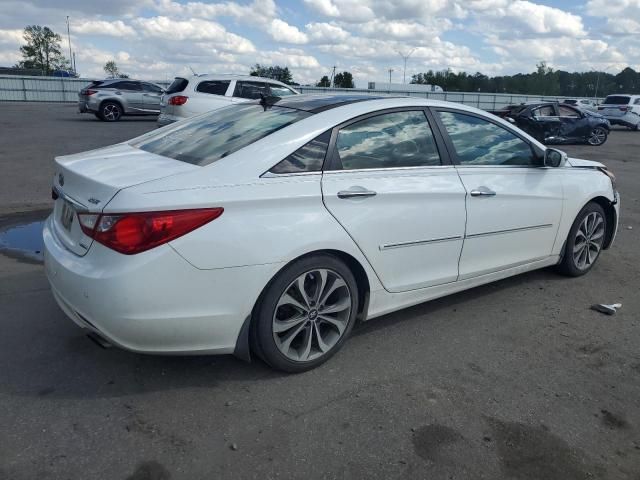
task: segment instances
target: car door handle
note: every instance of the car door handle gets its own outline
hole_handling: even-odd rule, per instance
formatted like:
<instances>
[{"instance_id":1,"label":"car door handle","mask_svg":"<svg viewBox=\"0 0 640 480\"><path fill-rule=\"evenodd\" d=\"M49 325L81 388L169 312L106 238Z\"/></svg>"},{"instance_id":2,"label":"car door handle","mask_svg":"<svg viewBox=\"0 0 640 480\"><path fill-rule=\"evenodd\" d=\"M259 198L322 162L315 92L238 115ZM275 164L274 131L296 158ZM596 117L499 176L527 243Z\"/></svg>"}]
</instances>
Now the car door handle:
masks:
<instances>
[{"instance_id":1,"label":"car door handle","mask_svg":"<svg viewBox=\"0 0 640 480\"><path fill-rule=\"evenodd\" d=\"M360 187L351 187L350 189L346 190L339 191L337 194L338 198L343 199L358 197L363 197L361 198L370 197L377 195L377 192Z\"/></svg>"},{"instance_id":2,"label":"car door handle","mask_svg":"<svg viewBox=\"0 0 640 480\"><path fill-rule=\"evenodd\" d=\"M484 196L495 196L496 192L486 187L482 186L480 186L473 190L471 190L470 195L475 197Z\"/></svg>"}]
</instances>

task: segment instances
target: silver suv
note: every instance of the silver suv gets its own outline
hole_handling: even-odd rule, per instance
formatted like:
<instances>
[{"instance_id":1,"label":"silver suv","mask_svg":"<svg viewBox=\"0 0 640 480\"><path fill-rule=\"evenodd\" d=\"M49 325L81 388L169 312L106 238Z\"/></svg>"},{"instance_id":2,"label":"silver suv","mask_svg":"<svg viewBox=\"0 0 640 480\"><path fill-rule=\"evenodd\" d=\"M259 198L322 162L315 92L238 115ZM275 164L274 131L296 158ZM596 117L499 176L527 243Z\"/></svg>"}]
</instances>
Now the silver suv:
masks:
<instances>
[{"instance_id":1,"label":"silver suv","mask_svg":"<svg viewBox=\"0 0 640 480\"><path fill-rule=\"evenodd\" d=\"M79 92L78 97L78 106L81 113L94 113L99 119L110 122L117 121L124 115L158 115L160 111L160 99L164 92L163 88L152 83L126 79L107 79L109 80L94 81Z\"/></svg>"}]
</instances>

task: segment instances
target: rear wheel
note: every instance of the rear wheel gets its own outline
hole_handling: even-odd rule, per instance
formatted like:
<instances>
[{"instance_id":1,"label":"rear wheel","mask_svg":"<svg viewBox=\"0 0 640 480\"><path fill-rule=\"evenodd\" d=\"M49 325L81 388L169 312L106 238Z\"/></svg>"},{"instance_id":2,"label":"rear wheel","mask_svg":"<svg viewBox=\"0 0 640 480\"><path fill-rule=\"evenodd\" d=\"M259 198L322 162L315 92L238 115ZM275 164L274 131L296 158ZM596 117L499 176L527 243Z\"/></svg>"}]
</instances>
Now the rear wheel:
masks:
<instances>
[{"instance_id":1,"label":"rear wheel","mask_svg":"<svg viewBox=\"0 0 640 480\"><path fill-rule=\"evenodd\" d=\"M322 254L304 258L288 266L271 282L256 309L252 331L254 348L260 357L273 368L294 373L306 371L321 365L338 351L350 333L356 318L358 303L358 291L356 281L350 269L338 259L330 255Z\"/></svg>"},{"instance_id":2,"label":"rear wheel","mask_svg":"<svg viewBox=\"0 0 640 480\"><path fill-rule=\"evenodd\" d=\"M591 132L588 138L588 143L593 146L600 146L606 142L608 136L608 132L605 128L601 127L595 127Z\"/></svg>"},{"instance_id":3,"label":"rear wheel","mask_svg":"<svg viewBox=\"0 0 640 480\"><path fill-rule=\"evenodd\" d=\"M119 121L122 116L123 112L122 107L118 103L112 102L104 102L100 107L99 118L104 121L111 122Z\"/></svg>"},{"instance_id":4,"label":"rear wheel","mask_svg":"<svg viewBox=\"0 0 640 480\"><path fill-rule=\"evenodd\" d=\"M602 207L594 202L590 202L580 211L573 224L566 241L562 260L558 267L560 273L570 276L580 276L586 274L593 266L598 259L604 243L606 231L606 216Z\"/></svg>"}]
</instances>

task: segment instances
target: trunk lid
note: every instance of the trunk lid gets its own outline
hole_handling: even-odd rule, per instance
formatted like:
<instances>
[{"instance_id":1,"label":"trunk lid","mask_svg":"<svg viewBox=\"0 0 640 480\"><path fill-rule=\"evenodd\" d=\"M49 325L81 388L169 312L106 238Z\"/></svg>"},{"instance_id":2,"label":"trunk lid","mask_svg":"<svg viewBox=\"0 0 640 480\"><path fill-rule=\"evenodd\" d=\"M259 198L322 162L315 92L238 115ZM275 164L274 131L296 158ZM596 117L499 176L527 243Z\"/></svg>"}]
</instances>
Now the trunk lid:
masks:
<instances>
[{"instance_id":1,"label":"trunk lid","mask_svg":"<svg viewBox=\"0 0 640 480\"><path fill-rule=\"evenodd\" d=\"M200 168L196 166L140 150L125 143L109 147L55 158L55 171L53 180L54 198L54 229L58 238L69 250L78 255L86 254L93 240L83 233L78 222L77 214L84 212L100 213L105 206L121 189L169 176L187 172Z\"/></svg>"}]
</instances>

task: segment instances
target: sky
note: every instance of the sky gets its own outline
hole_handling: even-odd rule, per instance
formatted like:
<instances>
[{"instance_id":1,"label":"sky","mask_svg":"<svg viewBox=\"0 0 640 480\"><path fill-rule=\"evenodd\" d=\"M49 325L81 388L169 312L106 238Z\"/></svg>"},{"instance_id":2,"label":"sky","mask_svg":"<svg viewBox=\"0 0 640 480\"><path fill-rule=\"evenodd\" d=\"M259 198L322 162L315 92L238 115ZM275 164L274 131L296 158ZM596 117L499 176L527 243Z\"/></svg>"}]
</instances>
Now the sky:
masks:
<instances>
[{"instance_id":1,"label":"sky","mask_svg":"<svg viewBox=\"0 0 640 480\"><path fill-rule=\"evenodd\" d=\"M628 66L640 71L640 0L299 0L233 0L220 2L190 0L0 0L0 66L11 66L20 60L19 46L23 44L22 29L31 24L46 25L63 36L62 47L67 57L66 16L70 17L71 43L76 55L77 70L83 77L100 78L105 76L103 66L109 60L115 60L121 71L139 79L164 80L191 73L247 73L253 64L289 66L297 83L314 83L333 69L352 71L357 87L366 87L369 81L387 82L392 68L392 83L403 83L403 55L411 54L407 62L406 81L415 73L445 69L499 75L531 72L541 60L553 68L574 71L600 70L615 73Z\"/></svg>"}]
</instances>

